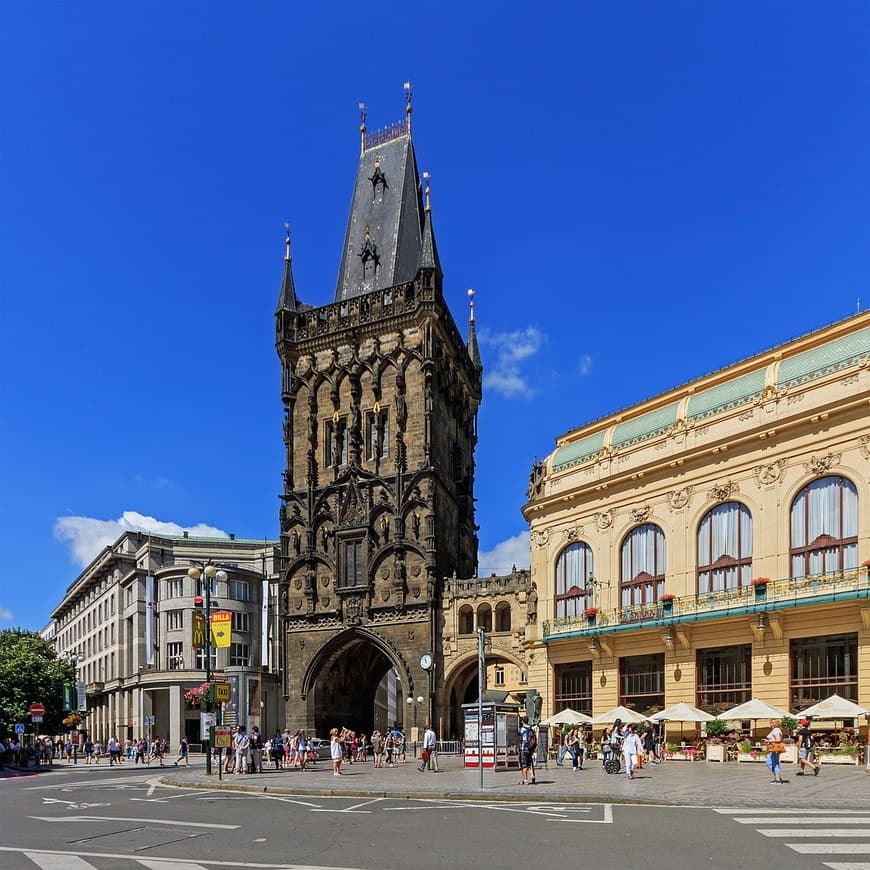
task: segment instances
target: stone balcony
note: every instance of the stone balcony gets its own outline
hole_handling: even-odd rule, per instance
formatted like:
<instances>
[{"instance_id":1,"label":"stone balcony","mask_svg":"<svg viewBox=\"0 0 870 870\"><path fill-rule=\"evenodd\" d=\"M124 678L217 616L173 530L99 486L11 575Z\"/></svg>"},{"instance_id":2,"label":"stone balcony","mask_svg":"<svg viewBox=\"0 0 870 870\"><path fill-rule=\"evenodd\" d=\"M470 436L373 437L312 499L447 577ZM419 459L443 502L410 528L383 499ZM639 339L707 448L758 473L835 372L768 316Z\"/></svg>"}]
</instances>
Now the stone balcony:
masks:
<instances>
[{"instance_id":1,"label":"stone balcony","mask_svg":"<svg viewBox=\"0 0 870 870\"><path fill-rule=\"evenodd\" d=\"M651 604L597 611L594 617L579 616L549 620L543 623L543 641L549 643L566 639L747 615L776 612L800 607L815 606L861 599L870 600L870 566L845 571L774 580L762 586L752 585L731 590L683 596Z\"/></svg>"}]
</instances>

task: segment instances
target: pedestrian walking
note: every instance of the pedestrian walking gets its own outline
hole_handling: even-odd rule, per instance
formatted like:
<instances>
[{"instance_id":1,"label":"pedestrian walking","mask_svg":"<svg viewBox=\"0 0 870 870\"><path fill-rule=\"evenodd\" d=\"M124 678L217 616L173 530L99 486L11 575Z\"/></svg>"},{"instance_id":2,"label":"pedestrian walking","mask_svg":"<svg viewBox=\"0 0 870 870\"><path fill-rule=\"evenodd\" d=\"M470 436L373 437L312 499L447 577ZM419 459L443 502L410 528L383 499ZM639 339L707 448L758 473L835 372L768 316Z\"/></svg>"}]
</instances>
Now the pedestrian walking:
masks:
<instances>
[{"instance_id":1,"label":"pedestrian walking","mask_svg":"<svg viewBox=\"0 0 870 870\"><path fill-rule=\"evenodd\" d=\"M435 733L430 724L427 723L423 739L422 762L418 769L421 773L428 768L434 772L438 772L437 757L436 749L437 743L437 738Z\"/></svg>"},{"instance_id":2,"label":"pedestrian walking","mask_svg":"<svg viewBox=\"0 0 870 870\"><path fill-rule=\"evenodd\" d=\"M820 770L820 764L815 760L814 743L814 739L807 719L800 719L800 728L797 733L798 743L798 757L799 769L796 775L801 776L805 775L805 768L808 766L812 769L814 777L818 775Z\"/></svg>"},{"instance_id":3,"label":"pedestrian walking","mask_svg":"<svg viewBox=\"0 0 870 870\"><path fill-rule=\"evenodd\" d=\"M783 733L780 727L780 720L775 719L770 722L771 730L764 740L768 745L768 757L766 762L768 769L772 772L773 776L772 784L783 784L780 760L781 753L785 750L783 739Z\"/></svg>"},{"instance_id":4,"label":"pedestrian walking","mask_svg":"<svg viewBox=\"0 0 870 870\"><path fill-rule=\"evenodd\" d=\"M174 762L174 766L178 766L179 761L184 761L185 766L189 766L189 743L187 737L182 737L179 746L179 752L178 756Z\"/></svg>"},{"instance_id":5,"label":"pedestrian walking","mask_svg":"<svg viewBox=\"0 0 870 870\"><path fill-rule=\"evenodd\" d=\"M625 736L622 742L622 753L628 778L633 780L635 771L642 762L640 761L643 753L643 744L638 734L634 723L628 723Z\"/></svg>"},{"instance_id":6,"label":"pedestrian walking","mask_svg":"<svg viewBox=\"0 0 870 870\"><path fill-rule=\"evenodd\" d=\"M522 777L520 785L535 784L533 761L534 752L537 746L537 739L534 730L528 723L527 717L523 716L520 720L520 726L517 738L517 746Z\"/></svg>"},{"instance_id":7,"label":"pedestrian walking","mask_svg":"<svg viewBox=\"0 0 870 870\"><path fill-rule=\"evenodd\" d=\"M338 728L333 728L330 732L330 752L332 763L334 776L341 776L341 766L343 754L343 747L345 731L339 732Z\"/></svg>"},{"instance_id":8,"label":"pedestrian walking","mask_svg":"<svg viewBox=\"0 0 870 870\"><path fill-rule=\"evenodd\" d=\"M372 732L371 739L371 743L373 752L374 768L380 768L383 766L384 746L384 739L380 731L376 729Z\"/></svg>"}]
</instances>

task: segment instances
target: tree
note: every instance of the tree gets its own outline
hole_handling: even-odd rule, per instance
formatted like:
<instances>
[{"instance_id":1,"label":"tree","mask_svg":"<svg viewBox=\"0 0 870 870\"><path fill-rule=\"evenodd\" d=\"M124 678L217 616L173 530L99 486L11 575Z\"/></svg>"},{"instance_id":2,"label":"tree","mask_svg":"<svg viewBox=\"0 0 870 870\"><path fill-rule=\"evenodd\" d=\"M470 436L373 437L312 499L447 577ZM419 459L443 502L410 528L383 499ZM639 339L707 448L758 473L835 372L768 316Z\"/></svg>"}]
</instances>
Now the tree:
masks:
<instances>
[{"instance_id":1,"label":"tree","mask_svg":"<svg viewBox=\"0 0 870 870\"><path fill-rule=\"evenodd\" d=\"M33 702L41 702L46 710L43 723L36 729L41 733L57 734L64 730L61 721L64 717L63 700L64 686L75 682L75 671L71 664L59 659L53 647L37 633L18 629L0 629L0 735L12 734L16 723L30 723L29 708Z\"/></svg>"}]
</instances>

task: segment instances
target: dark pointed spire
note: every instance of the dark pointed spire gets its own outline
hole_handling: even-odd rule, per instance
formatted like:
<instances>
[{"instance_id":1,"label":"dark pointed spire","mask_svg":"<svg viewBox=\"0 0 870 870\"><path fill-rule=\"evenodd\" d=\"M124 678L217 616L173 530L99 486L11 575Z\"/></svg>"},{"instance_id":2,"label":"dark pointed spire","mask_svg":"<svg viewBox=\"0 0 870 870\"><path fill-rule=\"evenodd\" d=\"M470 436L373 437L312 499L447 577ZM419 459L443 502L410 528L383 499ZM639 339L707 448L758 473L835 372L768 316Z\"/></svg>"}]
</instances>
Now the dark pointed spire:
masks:
<instances>
[{"instance_id":1,"label":"dark pointed spire","mask_svg":"<svg viewBox=\"0 0 870 870\"><path fill-rule=\"evenodd\" d=\"M482 370L482 363L479 350L475 327L474 302L474 290L469 288L468 292L470 309L469 322L469 330L467 344L467 349L471 360L476 369Z\"/></svg>"},{"instance_id":2,"label":"dark pointed spire","mask_svg":"<svg viewBox=\"0 0 870 870\"><path fill-rule=\"evenodd\" d=\"M289 224L285 223L285 255L284 259L285 263L283 276L276 314L283 310L295 312L299 307L296 295L291 264L292 259L290 251L290 239Z\"/></svg>"},{"instance_id":3,"label":"dark pointed spire","mask_svg":"<svg viewBox=\"0 0 870 870\"><path fill-rule=\"evenodd\" d=\"M417 269L430 269L436 271L440 277L442 273L437 247L435 242L432 224L430 196L430 177L428 172L424 172L423 177L425 185L424 194L425 192L424 222L420 255Z\"/></svg>"}]
</instances>

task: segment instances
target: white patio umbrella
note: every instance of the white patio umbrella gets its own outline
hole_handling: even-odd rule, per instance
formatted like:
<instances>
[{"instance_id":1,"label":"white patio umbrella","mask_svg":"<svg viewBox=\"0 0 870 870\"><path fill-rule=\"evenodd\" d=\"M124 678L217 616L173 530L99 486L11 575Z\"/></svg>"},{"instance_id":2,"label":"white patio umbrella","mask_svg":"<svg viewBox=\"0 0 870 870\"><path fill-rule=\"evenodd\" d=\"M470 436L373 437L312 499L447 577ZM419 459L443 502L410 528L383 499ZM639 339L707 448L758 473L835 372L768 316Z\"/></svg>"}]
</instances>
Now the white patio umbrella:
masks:
<instances>
[{"instance_id":1,"label":"white patio umbrella","mask_svg":"<svg viewBox=\"0 0 870 870\"><path fill-rule=\"evenodd\" d=\"M829 697L801 711L799 715L803 717L810 717L834 719L839 718L853 718L865 715L869 711L835 693Z\"/></svg>"},{"instance_id":2,"label":"white patio umbrella","mask_svg":"<svg viewBox=\"0 0 870 870\"><path fill-rule=\"evenodd\" d=\"M645 721L649 718L638 713L623 706L619 706L601 714L592 717L591 724L602 725L614 723L616 719L620 719L624 723L640 723Z\"/></svg>"},{"instance_id":3,"label":"white patio umbrella","mask_svg":"<svg viewBox=\"0 0 870 870\"><path fill-rule=\"evenodd\" d=\"M591 717L581 712L567 708L539 723L544 726L565 725L570 725L588 723L592 721Z\"/></svg>"},{"instance_id":4,"label":"white patio umbrella","mask_svg":"<svg viewBox=\"0 0 870 870\"><path fill-rule=\"evenodd\" d=\"M717 717L712 714L706 712L683 702L680 702L650 716L649 718L655 721L703 722L706 722Z\"/></svg>"},{"instance_id":5,"label":"white patio umbrella","mask_svg":"<svg viewBox=\"0 0 870 870\"><path fill-rule=\"evenodd\" d=\"M727 710L721 713L718 718L729 721L737 720L779 719L789 715L788 711L771 705L759 699L751 699L751 700Z\"/></svg>"}]
</instances>

